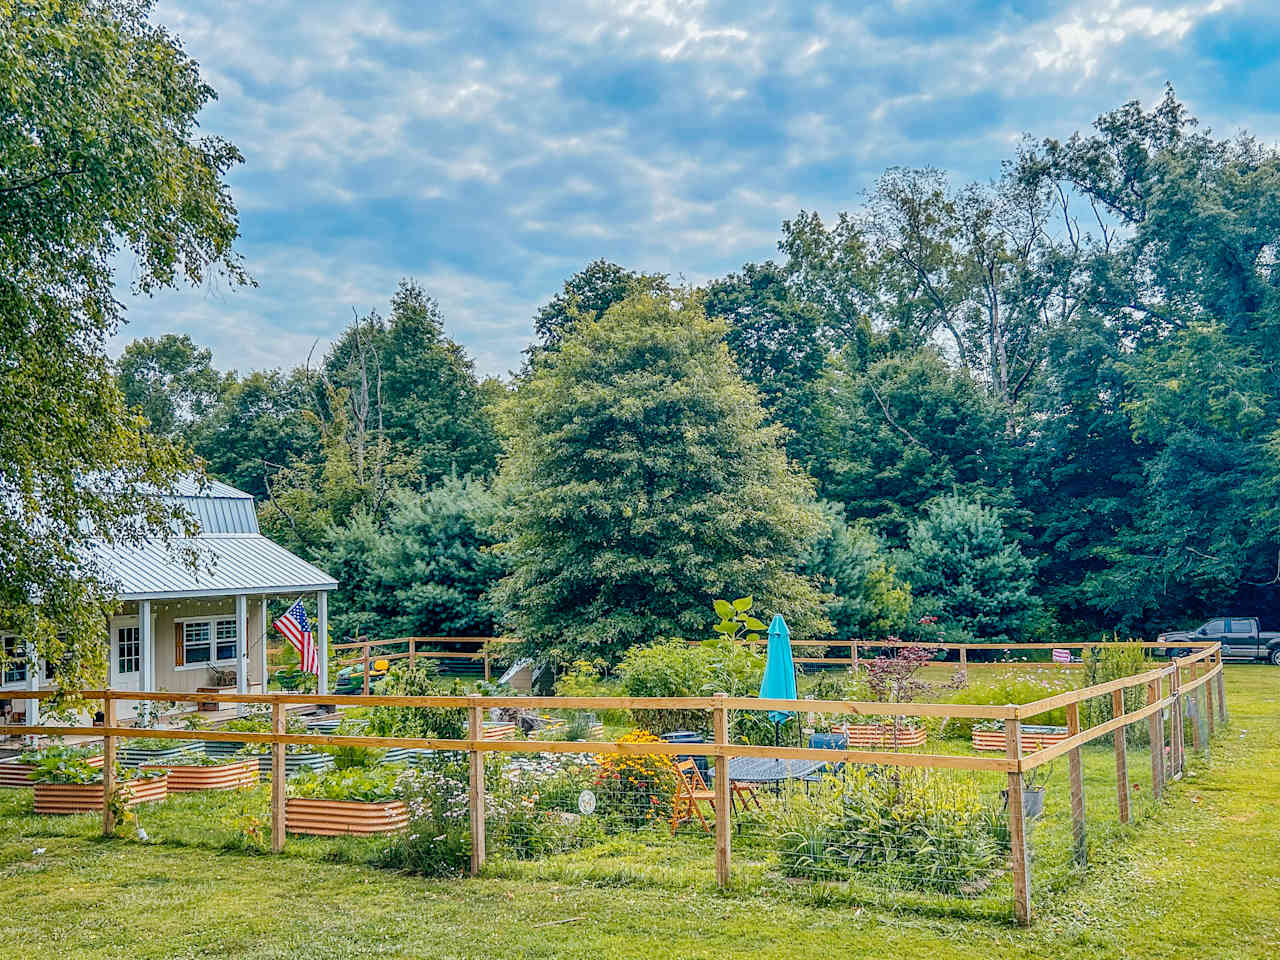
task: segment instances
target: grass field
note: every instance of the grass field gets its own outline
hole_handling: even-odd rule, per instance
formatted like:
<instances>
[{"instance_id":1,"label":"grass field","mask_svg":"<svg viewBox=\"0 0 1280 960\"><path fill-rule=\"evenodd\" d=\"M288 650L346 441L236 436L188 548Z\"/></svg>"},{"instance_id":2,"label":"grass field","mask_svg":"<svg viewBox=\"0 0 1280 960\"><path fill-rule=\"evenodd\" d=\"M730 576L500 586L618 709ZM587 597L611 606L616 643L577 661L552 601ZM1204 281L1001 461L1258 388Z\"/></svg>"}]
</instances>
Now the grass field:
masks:
<instances>
[{"instance_id":1,"label":"grass field","mask_svg":"<svg viewBox=\"0 0 1280 960\"><path fill-rule=\"evenodd\" d=\"M860 904L827 888L776 882L743 848L734 890L721 894L711 883L711 864L701 838L597 848L542 864L494 866L489 877L463 881L425 881L332 860L347 853L339 842L290 840L290 855L276 858L227 850L226 810L201 797L184 798L143 817L154 843L94 839L94 817L46 818L30 814L30 791L0 791L0 939L15 955L86 958L626 957L803 958L930 956L938 960L1009 957L1272 958L1280 934L1280 669L1232 665L1227 676L1231 724L1215 741L1211 764L1193 757L1190 774L1164 805L1151 805L1139 791L1139 821L1127 829L1114 824L1114 789L1104 789L1110 752L1104 745L1087 752L1092 865L1084 875L1064 867L1051 835L1036 869L1035 928L1013 928L1004 909L961 912ZM1058 775L1047 820L1061 826L1065 775ZM1146 754L1134 751L1130 765L1134 781L1147 781Z\"/></svg>"}]
</instances>

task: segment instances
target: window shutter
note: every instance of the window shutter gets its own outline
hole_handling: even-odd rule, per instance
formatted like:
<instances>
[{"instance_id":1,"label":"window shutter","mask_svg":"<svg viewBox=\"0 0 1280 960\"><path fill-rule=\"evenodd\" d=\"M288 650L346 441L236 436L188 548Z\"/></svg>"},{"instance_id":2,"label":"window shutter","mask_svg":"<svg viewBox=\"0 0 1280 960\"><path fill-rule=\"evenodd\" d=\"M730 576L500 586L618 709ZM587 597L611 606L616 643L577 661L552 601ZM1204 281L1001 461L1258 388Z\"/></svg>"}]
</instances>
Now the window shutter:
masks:
<instances>
[{"instance_id":1,"label":"window shutter","mask_svg":"<svg viewBox=\"0 0 1280 960\"><path fill-rule=\"evenodd\" d=\"M175 666L185 666L184 640L184 624L178 621L175 625Z\"/></svg>"}]
</instances>

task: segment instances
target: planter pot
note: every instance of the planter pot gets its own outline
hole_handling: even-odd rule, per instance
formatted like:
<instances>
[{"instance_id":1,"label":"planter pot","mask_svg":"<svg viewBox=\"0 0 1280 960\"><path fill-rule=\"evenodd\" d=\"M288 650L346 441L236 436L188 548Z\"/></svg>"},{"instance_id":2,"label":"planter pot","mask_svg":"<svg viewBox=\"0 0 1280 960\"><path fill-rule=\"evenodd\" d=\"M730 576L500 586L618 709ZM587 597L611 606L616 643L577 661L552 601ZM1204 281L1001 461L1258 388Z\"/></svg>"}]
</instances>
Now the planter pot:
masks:
<instances>
[{"instance_id":1,"label":"planter pot","mask_svg":"<svg viewBox=\"0 0 1280 960\"><path fill-rule=\"evenodd\" d=\"M30 787L34 785L29 776L35 769L33 764L20 763L16 760L10 760L0 761L0 788L17 788ZM103 755L99 754L85 758L90 766L100 768L104 761Z\"/></svg>"},{"instance_id":2,"label":"planter pot","mask_svg":"<svg viewBox=\"0 0 1280 960\"><path fill-rule=\"evenodd\" d=\"M224 694L237 692L235 684L226 686L200 686L196 688L196 694ZM201 711L215 712L225 707L233 705L211 701L199 701L196 708Z\"/></svg>"},{"instance_id":3,"label":"planter pot","mask_svg":"<svg viewBox=\"0 0 1280 960\"><path fill-rule=\"evenodd\" d=\"M200 747L199 742L192 740L173 740L173 746L156 749L145 749L123 745L118 752L119 761L123 767L137 767L143 765L163 765L164 761L173 759L183 753Z\"/></svg>"},{"instance_id":4,"label":"planter pot","mask_svg":"<svg viewBox=\"0 0 1280 960\"><path fill-rule=\"evenodd\" d=\"M103 810L103 784L99 782L90 784L61 784L35 783L35 814L68 814ZM125 807L131 808L141 804L161 801L167 797L167 777L162 776L125 782Z\"/></svg>"},{"instance_id":5,"label":"planter pot","mask_svg":"<svg viewBox=\"0 0 1280 960\"><path fill-rule=\"evenodd\" d=\"M1068 738L1066 727L1035 726L1023 726L1022 731L1022 744L1024 752L1033 752L1058 743ZM1004 730L975 730L971 733L971 743L975 750L999 752L1003 753L1006 749Z\"/></svg>"},{"instance_id":6,"label":"planter pot","mask_svg":"<svg viewBox=\"0 0 1280 960\"><path fill-rule=\"evenodd\" d=\"M142 765L141 770L163 770L168 772L168 791L173 792L188 792L206 790L229 790L252 786L258 782L258 765L252 757L237 762L212 766L190 765Z\"/></svg>"},{"instance_id":7,"label":"planter pot","mask_svg":"<svg viewBox=\"0 0 1280 960\"><path fill-rule=\"evenodd\" d=\"M833 732L847 736L849 749L864 748L893 748L895 744L895 736L893 724L849 724L833 728ZM897 728L896 738L896 746L900 748L909 748L923 746L926 740L925 728L902 725Z\"/></svg>"},{"instance_id":8,"label":"planter pot","mask_svg":"<svg viewBox=\"0 0 1280 960\"><path fill-rule=\"evenodd\" d=\"M407 808L402 801L378 802L341 801L313 798L287 798L285 812L286 830L291 833L297 833L327 836L384 834L407 828L409 817Z\"/></svg>"},{"instance_id":9,"label":"planter pot","mask_svg":"<svg viewBox=\"0 0 1280 960\"><path fill-rule=\"evenodd\" d=\"M1022 798L1024 819L1029 821L1037 818L1043 813L1045 792L1045 787L1036 787L1034 788L1024 789ZM1005 808L1008 809L1008 791L1004 789L1001 793L1004 800Z\"/></svg>"}]
</instances>

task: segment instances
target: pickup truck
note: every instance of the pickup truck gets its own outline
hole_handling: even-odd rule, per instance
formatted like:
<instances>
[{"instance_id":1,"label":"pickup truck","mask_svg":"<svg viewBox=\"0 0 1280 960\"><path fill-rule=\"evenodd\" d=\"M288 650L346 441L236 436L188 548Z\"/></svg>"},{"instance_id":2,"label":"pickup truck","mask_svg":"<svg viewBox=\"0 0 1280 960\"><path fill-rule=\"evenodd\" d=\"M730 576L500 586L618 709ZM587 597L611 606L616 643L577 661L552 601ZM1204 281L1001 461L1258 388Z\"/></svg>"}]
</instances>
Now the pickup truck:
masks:
<instances>
[{"instance_id":1,"label":"pickup truck","mask_svg":"<svg viewBox=\"0 0 1280 960\"><path fill-rule=\"evenodd\" d=\"M1178 647L1179 643L1220 641L1223 658L1265 660L1274 665L1280 666L1280 632L1261 632L1257 618L1237 617L1212 619L1194 630L1165 632L1157 637L1157 643L1166 644L1165 653L1169 656L1184 656L1191 652L1191 648Z\"/></svg>"}]
</instances>

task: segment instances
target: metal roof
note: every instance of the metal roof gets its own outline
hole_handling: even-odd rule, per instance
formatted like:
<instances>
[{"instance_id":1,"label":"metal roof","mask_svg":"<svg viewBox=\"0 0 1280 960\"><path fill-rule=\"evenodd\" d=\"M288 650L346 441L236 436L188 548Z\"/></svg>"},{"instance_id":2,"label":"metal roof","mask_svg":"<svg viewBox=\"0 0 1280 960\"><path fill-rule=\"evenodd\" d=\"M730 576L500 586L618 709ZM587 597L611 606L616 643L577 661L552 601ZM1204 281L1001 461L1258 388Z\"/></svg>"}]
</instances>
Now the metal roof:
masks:
<instances>
[{"instance_id":1,"label":"metal roof","mask_svg":"<svg viewBox=\"0 0 1280 960\"><path fill-rule=\"evenodd\" d=\"M115 584L121 600L237 594L267 594L336 589L338 583L327 574L257 532L248 534L208 534L193 538L174 539L168 547L160 543L109 546L101 543L94 548L95 555ZM184 562L184 552L194 548L201 559L195 571Z\"/></svg>"}]
</instances>

